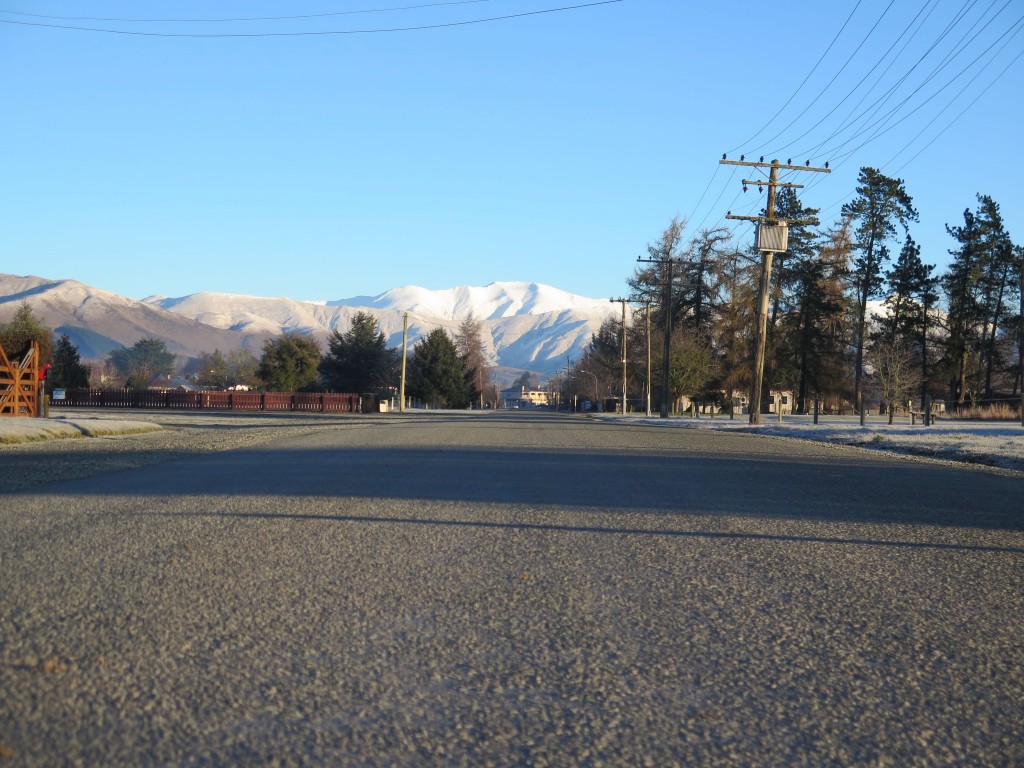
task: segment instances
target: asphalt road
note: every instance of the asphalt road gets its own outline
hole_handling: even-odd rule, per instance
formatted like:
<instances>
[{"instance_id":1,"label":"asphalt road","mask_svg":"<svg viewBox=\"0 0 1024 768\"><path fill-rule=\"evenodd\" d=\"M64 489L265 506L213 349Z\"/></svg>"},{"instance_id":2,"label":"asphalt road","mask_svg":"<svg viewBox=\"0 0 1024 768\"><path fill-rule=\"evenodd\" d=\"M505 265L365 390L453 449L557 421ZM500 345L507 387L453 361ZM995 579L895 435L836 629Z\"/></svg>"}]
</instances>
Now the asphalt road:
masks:
<instances>
[{"instance_id":1,"label":"asphalt road","mask_svg":"<svg viewBox=\"0 0 1024 768\"><path fill-rule=\"evenodd\" d=\"M298 420L276 427L211 417L187 434L195 449L173 449L163 433L126 437L98 448L36 447L6 451L0 462L26 456L61 480L39 478L0 497L0 765L466 765L773 765L1024 765L1024 481L1018 476L789 440L537 413L397 415ZM59 465L88 450L95 469L84 478Z\"/></svg>"}]
</instances>

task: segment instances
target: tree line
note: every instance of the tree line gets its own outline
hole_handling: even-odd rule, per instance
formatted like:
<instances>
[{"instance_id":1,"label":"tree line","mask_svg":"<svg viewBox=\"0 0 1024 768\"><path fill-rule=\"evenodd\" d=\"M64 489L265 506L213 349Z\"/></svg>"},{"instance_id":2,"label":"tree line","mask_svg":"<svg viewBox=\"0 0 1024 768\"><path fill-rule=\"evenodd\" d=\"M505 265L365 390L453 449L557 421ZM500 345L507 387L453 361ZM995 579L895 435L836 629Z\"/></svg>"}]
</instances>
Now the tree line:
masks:
<instances>
[{"instance_id":1,"label":"tree line","mask_svg":"<svg viewBox=\"0 0 1024 768\"><path fill-rule=\"evenodd\" d=\"M776 255L770 290L762 401L766 406L771 392L792 391L796 413L808 413L817 398L833 412L855 408L862 398L890 406L928 397L962 405L985 405L1018 398L1021 390L1021 300L1024 248L1013 243L994 199L978 193L975 207L965 209L962 221L945 226L952 242L949 267L939 273L911 234L918 215L904 182L866 166L860 169L855 195L833 225L790 224L788 251ZM684 243L685 223L675 218L648 248L649 256L628 279L634 311L625 328L628 386L632 397L641 394L647 384L647 311L651 316L652 392L656 403L662 398L661 370L668 348L668 401L678 405L683 398L728 409L737 395L751 390L760 256L751 248L740 248L725 227L704 228ZM570 393L601 399L621 395L623 321L613 318L606 320L580 360L568 369L563 384ZM794 221L815 221L819 210L803 206L791 188L781 188L776 199L776 218Z\"/></svg>"},{"instance_id":2,"label":"tree line","mask_svg":"<svg viewBox=\"0 0 1024 768\"><path fill-rule=\"evenodd\" d=\"M372 313L356 312L347 331L333 330L324 351L313 337L299 333L285 333L266 340L258 359L250 350L204 353L186 363L181 372L197 386L211 389L250 388L271 391L322 391L393 396L398 392L401 374L401 351L387 346L385 337ZM90 387L146 389L155 386L167 386L179 363L162 339L144 337L131 346L120 346L92 365L87 365L66 333L57 337L36 318L28 302L22 302L9 323L0 323L0 345L12 355L24 354L32 340L39 344L41 363L51 363L47 387L73 389ZM497 406L497 393L482 337L482 323L471 316L463 321L454 335L438 327L415 343L407 363L406 395L430 406L456 408Z\"/></svg>"}]
</instances>

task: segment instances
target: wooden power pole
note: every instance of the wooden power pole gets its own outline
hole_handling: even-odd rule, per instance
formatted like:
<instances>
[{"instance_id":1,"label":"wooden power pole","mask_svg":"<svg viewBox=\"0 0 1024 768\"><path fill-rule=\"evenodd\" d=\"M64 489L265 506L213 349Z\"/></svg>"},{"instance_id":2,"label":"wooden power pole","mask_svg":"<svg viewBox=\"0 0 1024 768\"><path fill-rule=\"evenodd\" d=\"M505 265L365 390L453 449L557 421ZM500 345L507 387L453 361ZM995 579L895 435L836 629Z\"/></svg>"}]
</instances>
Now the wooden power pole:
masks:
<instances>
[{"instance_id":1,"label":"wooden power pole","mask_svg":"<svg viewBox=\"0 0 1024 768\"><path fill-rule=\"evenodd\" d=\"M762 255L758 295L758 313L752 375L753 379L749 409L749 423L760 425L761 397L765 356L767 321L773 254L787 251L788 242L788 224L817 224L817 220L796 220L778 219L775 215L776 192L778 187L802 188L802 185L779 182L779 170L808 171L829 173L830 169L826 166L822 168L787 164L780 164L777 159L765 164L762 157L758 162L746 161L743 157L738 161L732 161L723 156L721 164L749 166L769 169L769 180L742 180L745 192L748 185L757 185L759 189L768 186L768 198L765 216L758 217L727 214L726 218L752 221L757 224L757 248Z\"/></svg>"},{"instance_id":2,"label":"wooden power pole","mask_svg":"<svg viewBox=\"0 0 1024 768\"><path fill-rule=\"evenodd\" d=\"M626 311L627 299L620 298L614 299L608 300L613 303L621 303L622 307L622 341L621 348L622 356L621 360L622 366L622 415L625 416L627 411L627 375L626 324Z\"/></svg>"},{"instance_id":3,"label":"wooden power pole","mask_svg":"<svg viewBox=\"0 0 1024 768\"><path fill-rule=\"evenodd\" d=\"M399 394L400 399L399 411L404 413L405 409L405 390L407 363L408 313L407 311L403 315L402 357L401 366L400 393Z\"/></svg>"}]
</instances>

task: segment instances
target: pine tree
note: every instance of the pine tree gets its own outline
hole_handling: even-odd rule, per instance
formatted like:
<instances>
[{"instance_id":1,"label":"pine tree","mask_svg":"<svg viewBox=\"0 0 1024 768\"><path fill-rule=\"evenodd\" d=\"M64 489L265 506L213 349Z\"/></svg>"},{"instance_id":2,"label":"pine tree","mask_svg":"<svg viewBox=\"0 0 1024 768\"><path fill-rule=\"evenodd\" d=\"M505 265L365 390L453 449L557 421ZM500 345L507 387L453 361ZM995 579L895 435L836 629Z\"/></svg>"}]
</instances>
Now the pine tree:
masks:
<instances>
[{"instance_id":1,"label":"pine tree","mask_svg":"<svg viewBox=\"0 0 1024 768\"><path fill-rule=\"evenodd\" d=\"M932 274L935 267L922 262L920 246L908 235L898 258L886 278L890 291L885 303L888 308L888 314L880 320L882 331L881 336L889 345L898 345L916 355L920 370L921 393L922 401L927 394L930 368L929 336L931 311L937 300L937 279Z\"/></svg>"},{"instance_id":2,"label":"pine tree","mask_svg":"<svg viewBox=\"0 0 1024 768\"><path fill-rule=\"evenodd\" d=\"M844 222L838 229L828 234L823 241L808 249L801 249L789 262L787 277L789 310L782 319L780 333L783 341L780 356L787 359L795 386L796 411L807 414L810 397L821 394L832 400L839 400L842 394L846 365L846 303L843 292L851 249L848 222Z\"/></svg>"},{"instance_id":3,"label":"pine tree","mask_svg":"<svg viewBox=\"0 0 1024 768\"><path fill-rule=\"evenodd\" d=\"M290 392L308 390L313 390L319 387L319 379L317 368L320 358L320 348L314 340L303 335L292 333L285 333L279 336L269 339L264 343L263 352L256 373L268 391Z\"/></svg>"},{"instance_id":4,"label":"pine tree","mask_svg":"<svg viewBox=\"0 0 1024 768\"><path fill-rule=\"evenodd\" d=\"M328 340L328 351L319 362L319 371L328 389L341 392L362 393L380 392L394 385L400 351L386 347L386 338L374 316L367 312L358 311L353 317L349 330L342 334L335 330Z\"/></svg>"},{"instance_id":5,"label":"pine tree","mask_svg":"<svg viewBox=\"0 0 1024 768\"><path fill-rule=\"evenodd\" d=\"M432 331L415 345L410 361L408 373L409 388L414 397L438 407L465 408L470 404L470 394L465 375L465 368L453 341L443 329L438 328Z\"/></svg>"},{"instance_id":6,"label":"pine tree","mask_svg":"<svg viewBox=\"0 0 1024 768\"><path fill-rule=\"evenodd\" d=\"M998 204L988 195L978 195L979 206L977 216L982 232L983 262L980 277L980 308L982 316L977 388L987 399L993 396L992 380L994 371L1001 362L997 341L1000 331L1006 328L1009 320L1008 303L1017 289L1017 268L1013 252L1013 245L1003 223Z\"/></svg>"},{"instance_id":7,"label":"pine tree","mask_svg":"<svg viewBox=\"0 0 1024 768\"><path fill-rule=\"evenodd\" d=\"M816 232L809 224L799 223L816 219L820 209L804 207L793 188L782 187L777 194L775 214L778 218L793 222L788 228L788 247L786 252L774 254L771 307L766 326L766 350L761 401L765 409L770 401L770 390L792 383L799 389L802 375L806 376L806 367L802 368L788 352L794 347L793 340L786 338L786 332L793 330L794 324L788 320L794 312L807 311L808 307L800 304L815 300L806 290L806 280L815 278L810 273L820 273L821 264L811 264L817 259ZM756 291L756 282L750 287Z\"/></svg>"},{"instance_id":8,"label":"pine tree","mask_svg":"<svg viewBox=\"0 0 1024 768\"><path fill-rule=\"evenodd\" d=\"M62 334L56 342L53 352L53 366L47 382L50 388L67 389L83 389L89 387L89 370L81 361L79 352L67 334Z\"/></svg>"},{"instance_id":9,"label":"pine tree","mask_svg":"<svg viewBox=\"0 0 1024 768\"><path fill-rule=\"evenodd\" d=\"M947 232L958 242L958 247L950 251L953 259L942 281L948 304L947 358L954 373L950 383L950 399L963 405L972 391L972 400L980 395L991 396L993 373L999 364L1000 354L997 342L1001 328L1007 330L1014 314L1009 309L1013 297L1019 289L1013 246L1004 227L998 205L988 196L978 195L979 206L976 212L965 209L963 226L946 226Z\"/></svg>"},{"instance_id":10,"label":"pine tree","mask_svg":"<svg viewBox=\"0 0 1024 768\"><path fill-rule=\"evenodd\" d=\"M228 385L228 362L224 355L218 349L211 353L202 353L195 365L198 370L195 380L196 384L202 387L217 389L225 389Z\"/></svg>"},{"instance_id":11,"label":"pine tree","mask_svg":"<svg viewBox=\"0 0 1024 768\"><path fill-rule=\"evenodd\" d=\"M911 198L907 193L902 180L886 177L874 168L864 167L860 171L855 199L843 206L843 214L855 223L855 251L859 254L853 261L850 272L851 286L855 299L854 339L855 347L854 396L857 406L862 407L862 375L867 326L867 307L869 301L879 297L884 284L883 268L890 255L886 243L895 236L898 223L906 233L909 222L919 219Z\"/></svg>"},{"instance_id":12,"label":"pine tree","mask_svg":"<svg viewBox=\"0 0 1024 768\"><path fill-rule=\"evenodd\" d=\"M41 366L51 362L53 345L53 333L37 319L29 303L23 300L19 305L10 321L6 323L0 323L0 345L10 360L24 355L29 349L31 342L35 341L39 348L39 362Z\"/></svg>"},{"instance_id":13,"label":"pine tree","mask_svg":"<svg viewBox=\"0 0 1024 768\"><path fill-rule=\"evenodd\" d=\"M164 341L153 337L139 339L131 348L122 346L110 352L108 358L115 368L127 378L126 386L131 389L145 389L159 376L169 376L173 373L175 364L175 355L168 351Z\"/></svg>"}]
</instances>

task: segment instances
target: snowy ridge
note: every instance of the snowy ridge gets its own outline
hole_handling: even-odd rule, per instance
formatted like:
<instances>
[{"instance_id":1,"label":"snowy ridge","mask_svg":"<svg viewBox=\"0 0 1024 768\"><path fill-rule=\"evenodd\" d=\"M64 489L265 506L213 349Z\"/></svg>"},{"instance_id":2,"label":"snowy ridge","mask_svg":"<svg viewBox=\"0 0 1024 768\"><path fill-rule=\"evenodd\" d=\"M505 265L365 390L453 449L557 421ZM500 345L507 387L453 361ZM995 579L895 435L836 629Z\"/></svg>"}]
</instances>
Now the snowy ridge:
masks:
<instances>
[{"instance_id":1,"label":"snowy ridge","mask_svg":"<svg viewBox=\"0 0 1024 768\"><path fill-rule=\"evenodd\" d=\"M181 297L151 296L139 302L76 281L0 274L0 322L13 312L20 301L27 299L42 320L62 333L68 333L86 358L98 358L120 345L129 346L147 335L164 339L175 354L194 357L204 352L245 348L258 352L265 338L285 332L307 333L324 345L332 331L347 331L356 312L372 313L391 347L401 346L404 315L409 313L409 346L438 326L454 334L462 321L472 316L480 321L484 345L494 366L550 374L565 364L567 356L578 360L605 319L614 315L615 307L606 299L585 298L541 283L498 282L482 287L464 286L435 291L413 286L398 287L376 296L362 296L332 301L306 301L205 291Z\"/></svg>"},{"instance_id":2,"label":"snowy ridge","mask_svg":"<svg viewBox=\"0 0 1024 768\"><path fill-rule=\"evenodd\" d=\"M484 321L521 315L538 315L570 309L591 310L604 307L608 300L582 297L540 283L512 282L496 282L482 287L470 287L466 286L434 291L414 286L406 286L390 290L375 297L362 296L328 302L328 306L363 307L424 314L461 321L471 316Z\"/></svg>"}]
</instances>

